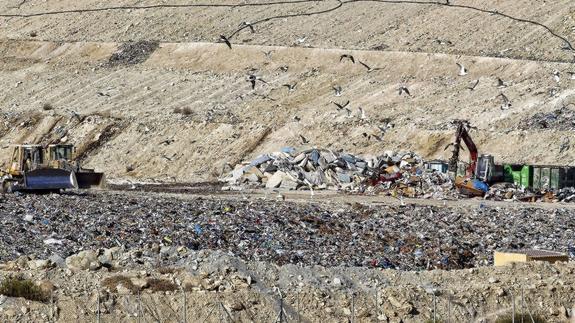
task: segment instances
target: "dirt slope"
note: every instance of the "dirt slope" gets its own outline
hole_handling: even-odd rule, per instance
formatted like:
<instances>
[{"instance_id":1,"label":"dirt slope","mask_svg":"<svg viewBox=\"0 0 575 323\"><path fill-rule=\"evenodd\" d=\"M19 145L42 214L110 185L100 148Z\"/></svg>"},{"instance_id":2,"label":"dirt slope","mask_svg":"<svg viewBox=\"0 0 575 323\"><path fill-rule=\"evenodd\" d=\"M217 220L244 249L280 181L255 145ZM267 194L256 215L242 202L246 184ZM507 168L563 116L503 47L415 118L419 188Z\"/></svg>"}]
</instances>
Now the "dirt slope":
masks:
<instances>
[{"instance_id":1,"label":"dirt slope","mask_svg":"<svg viewBox=\"0 0 575 323\"><path fill-rule=\"evenodd\" d=\"M451 0L451 6L445 6L445 1L341 1L336 0L296 1L275 1L253 0L246 1L132 0L87 0L80 2L68 0L5 0L0 5L0 10L6 15L35 14L31 17L0 17L0 35L10 39L30 39L32 31L38 39L56 41L103 41L155 40L170 42L216 41L220 34L231 35L242 21L256 22L266 20L256 26L257 33L253 34L246 29L235 36L236 42L254 45L305 46L326 48L375 49L393 50L556 60L572 60L572 54L561 49L565 42L533 22L543 24L556 34L568 40L575 41L573 26L575 22L575 9L570 1L533 1L525 0L513 1ZM314 16L309 14L328 11Z\"/></svg>"},{"instance_id":2,"label":"dirt slope","mask_svg":"<svg viewBox=\"0 0 575 323\"><path fill-rule=\"evenodd\" d=\"M338 4L334 0L281 5L227 7L131 9L0 18L0 104L4 122L0 129L2 153L13 142L52 142L60 140L76 143L89 165L107 172L110 178L126 177L186 181L201 181L215 178L230 164L287 146L319 146L365 154L378 154L387 149L413 150L428 158L447 157L443 149L454 133L448 122L454 118L469 119L479 129L472 134L482 152L494 154L497 161L557 164L573 163L575 152L570 149L570 111L575 80L570 79L572 52L561 49L565 42L540 26L466 8L429 4L344 3L340 9L320 15L273 20L257 25L254 35L247 29L232 37L233 51L224 45L197 41L215 41L219 33L230 35L241 21L262 19L276 15L322 10ZM563 1L551 3L457 1L457 5L474 6L544 23L561 37L571 38L575 6ZM17 9L18 0L1 3L3 14L23 14L125 5L152 6L158 1L85 1L80 4L67 1L26 1ZM142 64L109 66L108 60L126 40L159 40L159 46ZM566 106L567 122L544 129L527 122L534 114L549 113ZM244 77L253 72L268 83L258 82L254 91ZM469 74L458 77L457 61L465 65ZM502 93L511 100L511 108L502 111ZM350 115L330 102L342 104L349 100ZM343 53L353 54L357 64L339 58ZM400 85L408 86L411 96L397 94ZM344 88L341 97L335 97L332 85ZM375 69L369 73L358 61L363 62ZM499 89L496 78L504 80L507 86ZM282 85L297 83L295 92ZM560 72L559 83L553 78L553 71ZM474 91L467 88L478 80ZM300 133L310 142L303 144ZM53 109L42 109L48 103ZM359 107L365 111L363 119Z\"/></svg>"}]
</instances>

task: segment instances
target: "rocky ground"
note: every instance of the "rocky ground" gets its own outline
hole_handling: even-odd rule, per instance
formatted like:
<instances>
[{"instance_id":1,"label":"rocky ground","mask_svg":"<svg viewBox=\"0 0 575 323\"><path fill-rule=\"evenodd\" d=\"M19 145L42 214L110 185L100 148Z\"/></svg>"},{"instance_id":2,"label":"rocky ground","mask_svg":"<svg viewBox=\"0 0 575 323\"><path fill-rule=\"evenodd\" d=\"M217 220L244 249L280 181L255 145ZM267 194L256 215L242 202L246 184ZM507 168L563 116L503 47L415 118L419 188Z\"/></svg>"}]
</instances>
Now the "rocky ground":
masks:
<instances>
[{"instance_id":1,"label":"rocky ground","mask_svg":"<svg viewBox=\"0 0 575 323\"><path fill-rule=\"evenodd\" d=\"M294 202L277 200L275 192L261 198L232 199L228 198L177 197L151 193L98 192L60 195L4 195L0 203L1 221L5 234L1 237L0 260L7 261L25 255L46 259L52 256L66 257L85 249L119 246L130 249L139 248L157 249L166 256L166 266L174 262L169 256L179 247L189 250L217 250L229 253L245 260L266 261L280 265L287 264L392 268L406 270L437 269L458 269L492 264L492 252L501 249L536 248L573 253L575 220L573 208L556 207L552 209L509 205L483 204L476 206L430 206L414 204L386 205L356 202L344 204L328 202Z\"/></svg>"},{"instance_id":2,"label":"rocky ground","mask_svg":"<svg viewBox=\"0 0 575 323\"><path fill-rule=\"evenodd\" d=\"M17 277L32 281L42 288L49 296L46 302L33 302L18 298L0 296L0 319L8 321L31 322L45 322L51 320L62 322L95 321L99 317L102 322L181 321L186 317L188 321L219 322L230 319L239 322L275 322L282 308L284 321L319 322L423 322L436 317L440 321L494 322L496 318L510 315L515 301L516 312L542 317L548 322L565 322L573 317L575 267L573 263L551 264L543 263L520 264L509 267L489 267L450 271L403 271L359 268L287 265L280 266L265 262L245 261L221 252L196 251L184 251L185 258L169 267L157 267L141 261L142 250L126 250L117 247L96 252L85 251L68 258L65 263L53 263L23 258L0 265L0 280ZM162 256L158 251L147 250L146 258L159 260Z\"/></svg>"}]
</instances>

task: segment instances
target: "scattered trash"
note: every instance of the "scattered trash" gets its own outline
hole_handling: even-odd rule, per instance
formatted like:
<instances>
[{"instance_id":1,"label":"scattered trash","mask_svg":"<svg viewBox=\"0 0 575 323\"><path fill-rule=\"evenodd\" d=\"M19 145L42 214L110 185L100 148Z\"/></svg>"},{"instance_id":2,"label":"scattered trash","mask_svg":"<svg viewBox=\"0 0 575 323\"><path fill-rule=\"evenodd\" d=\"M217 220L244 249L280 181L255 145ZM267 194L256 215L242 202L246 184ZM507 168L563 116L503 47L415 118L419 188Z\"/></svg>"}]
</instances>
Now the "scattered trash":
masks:
<instances>
[{"instance_id":1,"label":"scattered trash","mask_svg":"<svg viewBox=\"0 0 575 323\"><path fill-rule=\"evenodd\" d=\"M108 64L111 66L127 65L131 65L138 64L143 62L158 48L159 44L158 42L148 41L140 41L136 42L128 42L121 45L116 53L112 54L109 60Z\"/></svg>"},{"instance_id":2,"label":"scattered trash","mask_svg":"<svg viewBox=\"0 0 575 323\"><path fill-rule=\"evenodd\" d=\"M575 110L565 107L561 108L550 112L540 112L527 119L522 120L519 125L519 129L532 131L536 129L552 129L564 131L575 130Z\"/></svg>"}]
</instances>

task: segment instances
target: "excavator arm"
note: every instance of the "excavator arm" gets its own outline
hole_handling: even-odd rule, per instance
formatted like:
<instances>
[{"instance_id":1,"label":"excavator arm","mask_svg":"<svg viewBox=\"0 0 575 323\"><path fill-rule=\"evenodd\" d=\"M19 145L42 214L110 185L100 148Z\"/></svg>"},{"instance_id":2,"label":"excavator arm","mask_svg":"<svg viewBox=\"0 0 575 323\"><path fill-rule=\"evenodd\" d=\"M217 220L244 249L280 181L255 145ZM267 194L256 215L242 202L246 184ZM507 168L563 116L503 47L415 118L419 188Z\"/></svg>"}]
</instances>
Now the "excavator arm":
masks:
<instances>
[{"instance_id":1,"label":"excavator arm","mask_svg":"<svg viewBox=\"0 0 575 323\"><path fill-rule=\"evenodd\" d=\"M483 196L487 192L489 188L487 184L476 178L476 168L478 160L478 153L477 148L468 131L469 124L465 121L457 121L458 124L454 143L453 144L453 149L452 156L449 161L449 171L453 173L455 178L455 185L461 193L474 196ZM465 144L470 154L470 162L466 169L466 177L457 177L457 166L459 159L459 152L461 148L461 143L462 139Z\"/></svg>"},{"instance_id":2,"label":"excavator arm","mask_svg":"<svg viewBox=\"0 0 575 323\"><path fill-rule=\"evenodd\" d=\"M478 155L478 151L476 146L468 132L467 127L467 122L463 121L456 121L458 125L457 128L455 139L453 143L453 147L452 156L449 161L449 171L457 175L457 170L459 158L459 154L461 147L461 139L464 142L470 155L470 162L466 170L466 176L471 178L475 176L475 171L477 163Z\"/></svg>"}]
</instances>

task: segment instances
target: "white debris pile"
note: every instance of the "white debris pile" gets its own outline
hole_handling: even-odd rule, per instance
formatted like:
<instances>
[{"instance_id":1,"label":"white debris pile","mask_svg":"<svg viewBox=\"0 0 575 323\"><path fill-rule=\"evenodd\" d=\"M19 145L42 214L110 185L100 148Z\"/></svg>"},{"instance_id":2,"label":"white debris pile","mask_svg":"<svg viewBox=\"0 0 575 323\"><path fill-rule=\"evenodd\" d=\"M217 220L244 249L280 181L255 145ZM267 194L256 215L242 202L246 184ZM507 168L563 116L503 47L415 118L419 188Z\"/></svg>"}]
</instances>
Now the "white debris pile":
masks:
<instances>
[{"instance_id":1,"label":"white debris pile","mask_svg":"<svg viewBox=\"0 0 575 323\"><path fill-rule=\"evenodd\" d=\"M413 187L414 193L418 195L428 194L432 198L445 190L444 185L449 181L446 175L424 170L422 158L413 153L395 153L389 150L380 156L374 157L368 156L362 157L343 152L337 152L326 149L310 149L298 152L293 149L285 149L280 152L269 153L261 155L252 161L236 165L235 169L221 180L229 184L224 186L223 190L237 190L245 188L275 188L291 190L323 189L355 191L367 191L376 192L372 187L377 187L387 191L403 185Z\"/></svg>"}]
</instances>

